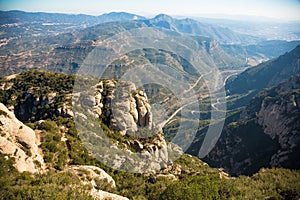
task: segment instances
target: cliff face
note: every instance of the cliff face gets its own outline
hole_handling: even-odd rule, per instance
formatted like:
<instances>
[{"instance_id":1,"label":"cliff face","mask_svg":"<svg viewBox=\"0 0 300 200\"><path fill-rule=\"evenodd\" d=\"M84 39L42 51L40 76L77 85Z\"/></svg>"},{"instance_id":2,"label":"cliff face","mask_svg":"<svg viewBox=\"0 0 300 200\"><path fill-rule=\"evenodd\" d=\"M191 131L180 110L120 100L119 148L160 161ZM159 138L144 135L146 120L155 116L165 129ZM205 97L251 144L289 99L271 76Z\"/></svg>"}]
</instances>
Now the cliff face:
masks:
<instances>
[{"instance_id":1,"label":"cliff face","mask_svg":"<svg viewBox=\"0 0 300 200\"><path fill-rule=\"evenodd\" d=\"M32 122L60 116L70 118L74 117L71 104L72 98L76 98L81 94L72 94L73 90L74 76L60 75L53 73L47 73L32 71L5 77L0 82L0 100L12 110L20 121ZM94 92L93 94L81 99L82 103L94 108L93 112L110 128L120 132L123 136L127 131L136 132L139 127L145 127L150 130L153 126L151 108L146 95L143 91L137 90L133 83L123 82L118 82L114 80L101 80L98 84L88 89Z\"/></svg>"},{"instance_id":2,"label":"cliff face","mask_svg":"<svg viewBox=\"0 0 300 200\"><path fill-rule=\"evenodd\" d=\"M130 131L135 133L138 129L138 127L147 127L149 130L153 128L152 119L151 107L149 103L146 95L143 91L137 90L134 84L125 82L119 82L116 89L117 81L109 80L104 81L100 81L96 86L96 94L95 99L93 104L98 117L102 118L110 128L119 131L123 135Z\"/></svg>"},{"instance_id":3,"label":"cliff face","mask_svg":"<svg viewBox=\"0 0 300 200\"><path fill-rule=\"evenodd\" d=\"M113 191L116 187L115 181L103 170L97 167L85 165L74 165L73 155L68 154L74 148L78 148L79 144L74 144L74 139L77 133L73 130L71 138L69 133L74 116L72 109L71 99L72 95L72 88L67 86L73 83L72 76L68 76L43 72L38 72L34 71L3 78L0 82L0 101L4 101L10 108L9 110L4 104L0 103L0 154L7 154L7 159L14 158L14 165L18 171L22 172L26 171L32 173L47 173L56 161L59 148L59 155L66 155L62 169L78 176L82 183L90 188L89 194L96 199L128 199L128 198L108 192L106 186ZM153 128L151 108L145 93L135 88L134 84L130 83L122 83L122 87L119 88L114 80L102 80L96 85L89 89L93 95L85 97L82 102L85 105L91 105L93 114L97 116L101 122L108 127L111 132L116 131L122 138L125 134L137 132L139 128L145 128L148 132ZM143 155L151 157L152 154L158 156L162 148L166 148L166 142L161 134L156 134L152 142L142 142L138 140L128 140L128 142L123 144L123 148L134 150L140 152L144 151ZM17 117L31 123L37 133L41 134L41 141L36 135L34 130L25 125L17 119ZM48 125L42 126L43 122L54 125L44 131L44 128ZM49 159L48 146L54 155L53 159ZM38 83L31 83L38 78ZM119 160L115 159L115 163L118 164ZM46 134L48 130L52 134ZM67 123L63 122L68 118ZM73 98L77 98L75 93ZM83 94L76 94L79 96Z\"/></svg>"},{"instance_id":4,"label":"cliff face","mask_svg":"<svg viewBox=\"0 0 300 200\"><path fill-rule=\"evenodd\" d=\"M7 154L15 159L15 166L19 172L27 171L33 173L38 172L42 172L45 168L44 161L42 156L39 152L38 148L38 144L36 142L36 134L32 129L25 125L16 118L14 114L7 109L1 102L0 104L0 133L1 131L0 140L0 152L3 154Z\"/></svg>"},{"instance_id":5,"label":"cliff face","mask_svg":"<svg viewBox=\"0 0 300 200\"><path fill-rule=\"evenodd\" d=\"M97 155L100 159L117 167L125 164L129 166L128 163L132 164L131 169L137 171L141 171L145 169L152 171L158 169L164 168L169 164L168 151L168 147L163 135L162 130L153 123L151 107L148 101L147 95L142 91L137 89L133 83L123 81L109 80L101 80L94 85L77 92L74 100L75 116L78 124L92 124L95 118L101 122L105 134L110 138L111 145L101 144L101 153ZM95 141L100 142L95 136L92 140L93 134L84 136L87 144L95 144ZM108 157L107 155L119 148L122 149L130 155L116 153ZM83 127L80 132L86 132L90 131L95 133L100 130L92 130L94 127ZM134 159L132 152L140 156L139 160ZM99 145L89 145L93 148ZM106 126L109 130L107 132ZM99 150L95 150L97 153Z\"/></svg>"},{"instance_id":6,"label":"cliff face","mask_svg":"<svg viewBox=\"0 0 300 200\"><path fill-rule=\"evenodd\" d=\"M280 149L272 156L270 163L271 167L291 167L293 166L300 167L298 160L293 160L297 153L297 149L299 149L300 141L300 95L299 91L300 87L300 77L297 76L282 84L276 87L275 91L278 95L271 97L266 97L262 102L260 110L257 114L258 124L261 125L265 133L270 136L273 140L277 140L280 145Z\"/></svg>"},{"instance_id":7,"label":"cliff face","mask_svg":"<svg viewBox=\"0 0 300 200\"><path fill-rule=\"evenodd\" d=\"M37 137L35 133L32 129L25 125L16 118L14 114L7 109L1 102L0 105L0 153L7 155L7 160L10 157L14 158L14 166L19 172L42 173L46 172L46 165L44 162L43 156L38 148L40 142ZM70 166L66 169L71 173L76 174L84 185L88 185L91 187L90 194L92 196L96 199L107 199L105 198L120 200L128 200L128 198L108 192L104 191L103 184L110 188L115 188L116 186L114 179L110 176L102 169L94 166Z\"/></svg>"},{"instance_id":8,"label":"cliff face","mask_svg":"<svg viewBox=\"0 0 300 200\"><path fill-rule=\"evenodd\" d=\"M224 128L220 139L215 147L206 158L207 162L213 165L223 167L231 173L236 175L243 174L250 174L254 173L262 167L271 167L300 168L299 156L300 142L300 82L300 76L296 76L275 87L263 91L254 97L242 113L238 121L231 123Z\"/></svg>"}]
</instances>

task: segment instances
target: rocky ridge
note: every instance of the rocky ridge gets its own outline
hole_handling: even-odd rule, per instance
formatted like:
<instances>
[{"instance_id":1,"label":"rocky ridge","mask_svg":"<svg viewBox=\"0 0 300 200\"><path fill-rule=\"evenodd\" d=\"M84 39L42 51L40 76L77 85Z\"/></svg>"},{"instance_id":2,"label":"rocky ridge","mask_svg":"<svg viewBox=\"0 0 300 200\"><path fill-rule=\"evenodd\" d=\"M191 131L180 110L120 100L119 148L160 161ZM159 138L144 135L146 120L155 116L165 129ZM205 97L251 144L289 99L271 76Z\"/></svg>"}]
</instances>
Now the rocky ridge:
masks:
<instances>
[{"instance_id":1,"label":"rocky ridge","mask_svg":"<svg viewBox=\"0 0 300 200\"><path fill-rule=\"evenodd\" d=\"M11 109L15 113L16 117L22 121L34 123L41 120L65 118L73 119L80 116L86 122L92 118L97 120L100 125L104 127L106 135L112 139L112 144L107 147L109 151L117 147L129 152L130 154L135 153L139 154L144 159L152 158L157 161L154 168L158 169L165 168L169 162L168 155L169 146L165 140L161 129L156 127L153 118L150 104L147 97L146 93L141 90L137 89L133 83L111 79L96 80L95 84L77 93L73 91L74 76L35 71L30 71L17 74L10 78L6 77L2 78L1 83L2 87L0 91L1 101ZM125 161L127 156L113 160L116 166L120 165L121 160ZM79 110L72 110L72 106L77 100L81 105ZM171 148L176 150L181 151L176 147L172 146ZM64 142L68 143L68 139L64 138ZM37 82L29 82L25 80L32 80Z\"/></svg>"},{"instance_id":2,"label":"rocky ridge","mask_svg":"<svg viewBox=\"0 0 300 200\"><path fill-rule=\"evenodd\" d=\"M7 155L6 159L14 158L14 165L16 169L20 172L40 173L44 173L48 170L45 162L42 155L39 150L38 139L34 131L29 127L25 125L16 118L14 114L10 111L0 102L0 153ZM66 169L72 173L76 174L80 179L84 185L91 185L90 195L97 199L103 199L128 200L128 198L115 194L103 190L111 188L115 188L116 186L115 182L111 176L107 174L104 170L98 167L84 165L86 166L70 166Z\"/></svg>"},{"instance_id":3,"label":"rocky ridge","mask_svg":"<svg viewBox=\"0 0 300 200\"><path fill-rule=\"evenodd\" d=\"M72 77L64 75L60 75L53 80L51 80L51 76L56 75L52 73L42 73L35 71L31 71L26 73L16 74L8 76L2 78L0 82L0 88L1 96L3 97L2 102L8 107L10 111L14 112L17 118L23 122L35 121L48 118L52 118L56 116L69 117L73 117L71 102L71 90L67 87L72 86ZM68 84L68 86L59 86L57 82L61 78L67 78L65 84Z\"/></svg>"},{"instance_id":4,"label":"rocky ridge","mask_svg":"<svg viewBox=\"0 0 300 200\"><path fill-rule=\"evenodd\" d=\"M137 89L133 83L123 81L109 80L102 80L89 89L84 89L84 91L76 93L73 104L75 105L75 116L77 116L81 119L83 124L91 124L94 122L87 122L93 117L100 120L103 126L107 126L111 131L105 134L111 138L117 138L112 140L112 145L108 145L105 150L103 143L101 152L111 152L118 148L122 149L130 155L119 155L119 153L114 153L113 166L117 168L127 162L133 165L135 171L141 171L145 168L150 168L150 170L165 168L170 162L168 156L168 152L169 148L176 149L179 153L180 149L166 144L161 128L158 128L153 121L151 108L146 93ZM109 163L107 155L99 155L99 159L104 160ZM135 160L133 154L138 154L142 160L146 161L148 162L139 161ZM89 144L98 139L96 138L85 141ZM85 107L86 112L76 112ZM89 137L94 137L93 134Z\"/></svg>"}]
</instances>

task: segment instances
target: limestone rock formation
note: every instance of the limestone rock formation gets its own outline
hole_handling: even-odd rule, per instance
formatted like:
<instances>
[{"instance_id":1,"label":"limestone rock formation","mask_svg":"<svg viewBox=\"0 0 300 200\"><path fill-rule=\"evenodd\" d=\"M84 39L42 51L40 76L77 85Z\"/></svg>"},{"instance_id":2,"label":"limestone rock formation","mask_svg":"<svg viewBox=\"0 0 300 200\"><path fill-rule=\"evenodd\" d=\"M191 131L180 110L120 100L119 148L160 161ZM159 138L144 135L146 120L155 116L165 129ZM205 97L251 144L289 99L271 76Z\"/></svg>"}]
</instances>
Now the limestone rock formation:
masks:
<instances>
[{"instance_id":1,"label":"limestone rock formation","mask_svg":"<svg viewBox=\"0 0 300 200\"><path fill-rule=\"evenodd\" d=\"M44 161L42 155L39 154L38 150L38 146L35 141L36 141L36 137L35 133L32 129L25 125L16 118L14 114L7 109L1 102L0 104L0 130L1 134L0 137L0 152L3 154L7 154L15 159L15 166L18 171L22 172L27 171L32 173L41 172L45 169Z\"/></svg>"},{"instance_id":2,"label":"limestone rock formation","mask_svg":"<svg viewBox=\"0 0 300 200\"><path fill-rule=\"evenodd\" d=\"M119 200L130 200L126 197L125 197L112 193L110 193L105 191L99 190L95 190L97 189L93 188L90 193L95 199L103 200L104 199Z\"/></svg>"},{"instance_id":3,"label":"limestone rock formation","mask_svg":"<svg viewBox=\"0 0 300 200\"><path fill-rule=\"evenodd\" d=\"M180 148L167 144L164 138L161 128L154 125L152 118L152 113L150 104L147 97L146 93L136 88L134 83L125 81L108 79L99 81L95 80L92 85L75 92L73 99L73 103L75 115L75 119L81 128L84 136L82 139L92 152L101 160L114 168L121 168L124 170L130 170L142 172L153 172L157 170L165 168L171 161L170 155L180 155L182 151ZM103 129L97 128L99 121ZM168 153L172 150L172 154Z\"/></svg>"},{"instance_id":4,"label":"limestone rock formation","mask_svg":"<svg viewBox=\"0 0 300 200\"><path fill-rule=\"evenodd\" d=\"M68 170L69 170L77 175L83 183L83 184L87 185L88 184L92 186L90 193L95 199L102 199L123 200L128 200L128 198L115 194L105 191L103 190L106 189L111 188L115 188L116 186L115 182L111 176L107 174L104 170L98 167L85 165L81 165L79 166L70 166Z\"/></svg>"},{"instance_id":5,"label":"limestone rock formation","mask_svg":"<svg viewBox=\"0 0 300 200\"><path fill-rule=\"evenodd\" d=\"M116 186L115 182L111 176L107 174L104 170L100 168L95 166L83 165L73 165L75 166L70 166L69 169L71 171L78 175L83 182L89 182L91 183L93 187L98 187L97 183L95 182L96 178L97 180L101 180L106 183L107 186L112 188L116 187Z\"/></svg>"},{"instance_id":6,"label":"limestone rock formation","mask_svg":"<svg viewBox=\"0 0 300 200\"><path fill-rule=\"evenodd\" d=\"M152 119L151 107L148 101L146 94L141 90L137 90L134 84L129 82L125 82L121 81L117 82L113 80L106 80L102 81L96 85L95 97L89 101L94 107L94 111L100 118L102 115L105 120L107 125L111 128L118 131L124 136L128 131L135 132L137 131L139 127L146 127L151 131L153 124ZM88 100L86 98L87 102L84 104L88 104Z\"/></svg>"}]
</instances>

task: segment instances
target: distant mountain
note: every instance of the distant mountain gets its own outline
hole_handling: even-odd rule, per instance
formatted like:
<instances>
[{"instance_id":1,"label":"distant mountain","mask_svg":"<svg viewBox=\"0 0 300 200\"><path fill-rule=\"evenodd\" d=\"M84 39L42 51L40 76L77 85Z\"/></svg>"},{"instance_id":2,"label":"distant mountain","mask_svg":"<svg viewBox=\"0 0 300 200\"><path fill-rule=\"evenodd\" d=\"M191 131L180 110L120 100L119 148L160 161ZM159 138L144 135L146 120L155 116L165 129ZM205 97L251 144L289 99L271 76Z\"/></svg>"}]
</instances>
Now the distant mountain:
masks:
<instances>
[{"instance_id":1,"label":"distant mountain","mask_svg":"<svg viewBox=\"0 0 300 200\"><path fill-rule=\"evenodd\" d=\"M18 24L25 23L34 23L32 22L39 23L70 23L74 24L85 23L96 23L97 21L97 17L83 14L68 14L54 13L32 12L27 12L15 10L11 11L0 11L0 24L2 25L7 24L20 23Z\"/></svg>"},{"instance_id":2,"label":"distant mountain","mask_svg":"<svg viewBox=\"0 0 300 200\"><path fill-rule=\"evenodd\" d=\"M242 43L253 43L259 39L254 37L236 33L227 28L222 27L205 23L201 23L195 20L187 18L185 19L176 19L164 14L158 15L152 19L147 19L141 16L124 12L113 12L104 14L99 16L95 16L80 14L69 14L51 13L35 12L35 13L20 11L0 11L0 24L4 31L15 32L25 36L35 35L39 34L43 35L53 33L65 32L67 30L82 28L108 22L121 22L135 20L141 20L149 26L155 26L153 27L163 28L187 34L200 35L219 40L222 43L233 43L237 44ZM0 38L5 38L10 35L2 34ZM8 27L7 24L11 24Z\"/></svg>"},{"instance_id":3,"label":"distant mountain","mask_svg":"<svg viewBox=\"0 0 300 200\"><path fill-rule=\"evenodd\" d=\"M102 23L105 22L122 21L139 20L143 20L147 19L145 17L134 14L129 13L125 12L110 12L112 13L103 14L97 17Z\"/></svg>"},{"instance_id":4,"label":"distant mountain","mask_svg":"<svg viewBox=\"0 0 300 200\"><path fill-rule=\"evenodd\" d=\"M146 18L138 15L124 12L115 12L107 13L97 16L88 15L84 14L67 14L55 13L33 12L16 11L0 11L0 25L6 24L19 23L33 23L31 22L40 23L63 23L82 24L86 24L93 25L106 22L119 21L141 20Z\"/></svg>"},{"instance_id":5,"label":"distant mountain","mask_svg":"<svg viewBox=\"0 0 300 200\"><path fill-rule=\"evenodd\" d=\"M199 35L205 36L209 37L213 39L217 39L221 43L226 43L243 44L256 43L260 39L255 37L241 34L234 32L230 29L219 26L206 23L202 23L198 21L189 18L181 19L176 19L164 14L160 14L153 18L145 21L145 23L149 26L164 28L186 34Z\"/></svg>"},{"instance_id":6,"label":"distant mountain","mask_svg":"<svg viewBox=\"0 0 300 200\"><path fill-rule=\"evenodd\" d=\"M83 60L94 48L99 42L120 32L137 28L148 27L152 27L167 35L182 34L186 36L193 37L203 50L203 58L206 65L215 65L221 69L233 69L242 68L247 65L252 65L274 57L292 49L300 42L298 41L260 41L260 39L249 36L236 33L227 28L217 26L199 22L191 19L176 19L162 13L151 19L145 19L144 17L133 14L122 12L114 12L98 16L44 13L31 13L20 11L0 11L0 19L1 25L0 45L2 50L0 53L1 73L8 74L28 69L46 69L52 71L72 73L76 72Z\"/></svg>"},{"instance_id":7,"label":"distant mountain","mask_svg":"<svg viewBox=\"0 0 300 200\"><path fill-rule=\"evenodd\" d=\"M2 46L2 51L0 53L0 59L1 67L0 71L4 74L8 74L27 69L45 69L51 71L71 73L75 73L88 54L102 41L114 35L127 30L131 30L145 27L145 22L140 20L135 21L117 22L110 22L101 24L83 29L73 31L69 33L64 33L48 36L31 37L11 40L6 44ZM246 65L244 58L237 58L236 56L226 52L219 43L218 41L205 36L188 35L190 39L195 41L195 48L199 48L199 55L201 55L203 67L216 66L221 69L232 68L239 68ZM164 29L157 28L157 32L171 38L175 35L180 36L180 33ZM148 55L148 60L156 61L162 61L162 59L158 60L154 57L160 54L150 53L151 59ZM163 63L168 65L168 62ZM132 54L132 56L138 56L133 54Z\"/></svg>"},{"instance_id":8,"label":"distant mountain","mask_svg":"<svg viewBox=\"0 0 300 200\"><path fill-rule=\"evenodd\" d=\"M0 25L2 33L0 36L0 39L7 40L11 38L29 37L36 36L53 35L61 33L70 32L74 30L88 27L103 23L110 22L121 22L135 20L141 20L145 19L144 17L137 15L124 12L114 12L96 16L81 14L71 14L51 13L35 12L13 11L0 11Z\"/></svg>"}]
</instances>

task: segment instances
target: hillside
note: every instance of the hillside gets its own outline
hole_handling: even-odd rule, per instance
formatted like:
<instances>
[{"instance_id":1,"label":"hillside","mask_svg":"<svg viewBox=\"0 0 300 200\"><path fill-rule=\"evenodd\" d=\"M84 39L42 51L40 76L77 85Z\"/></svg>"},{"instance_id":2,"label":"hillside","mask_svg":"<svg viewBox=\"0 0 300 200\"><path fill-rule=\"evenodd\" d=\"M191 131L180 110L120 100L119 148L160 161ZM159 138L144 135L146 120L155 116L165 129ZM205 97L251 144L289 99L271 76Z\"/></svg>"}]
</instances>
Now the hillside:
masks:
<instances>
[{"instance_id":1,"label":"hillside","mask_svg":"<svg viewBox=\"0 0 300 200\"><path fill-rule=\"evenodd\" d=\"M300 117L299 112L299 103L300 96L299 92L300 84L300 77L296 76L275 87L264 90L255 96L241 113L239 119L235 122L229 123L223 131L221 137L216 146L210 153L205 160L213 166L225 167L230 173L235 175L244 174L251 174L256 172L262 167L278 167L300 169L299 156L299 150L300 146L299 139L299 121Z\"/></svg>"},{"instance_id":2,"label":"hillside","mask_svg":"<svg viewBox=\"0 0 300 200\"><path fill-rule=\"evenodd\" d=\"M275 86L282 82L287 80L292 76L300 73L300 66L299 62L300 54L300 46L298 45L295 49L277 58L263 63L257 66L248 69L242 73L237 76L231 77L226 83L226 90L228 95L232 96L239 95L243 97L235 101L233 100L231 101L235 103L228 102L230 108L235 108L248 103L250 99L263 89L269 87Z\"/></svg>"},{"instance_id":3,"label":"hillside","mask_svg":"<svg viewBox=\"0 0 300 200\"><path fill-rule=\"evenodd\" d=\"M298 139L299 135L299 109L298 105L299 95L298 91L300 87L299 82L299 46L290 52L283 55L278 58L261 64L251 68L234 77L230 78L225 86L227 93L226 100L221 98L213 99L213 97L207 98L200 102L201 111L200 116L204 125L200 126L196 136L193 142L186 152L197 156L207 131L209 122L213 109L220 107L224 101L227 105L226 117L224 120L225 125L222 131L221 136L214 148L204 160L214 167L224 167L226 171L233 175L245 174L250 175L257 172L262 167L270 167L299 168L298 158L296 159L299 149ZM212 106L212 102L216 102Z\"/></svg>"},{"instance_id":4,"label":"hillside","mask_svg":"<svg viewBox=\"0 0 300 200\"><path fill-rule=\"evenodd\" d=\"M226 89L229 90L230 94L242 93L243 91L254 90L260 90L263 88L274 86L287 79L293 74L299 74L300 70L299 60L300 56L300 44L295 49L282 55L277 58L261 64L255 67L251 68L240 74L236 77L234 77L227 81L226 85Z\"/></svg>"},{"instance_id":5,"label":"hillside","mask_svg":"<svg viewBox=\"0 0 300 200\"><path fill-rule=\"evenodd\" d=\"M226 168L228 172L235 175L244 174L251 174L256 172L262 167L272 167L299 168L297 155L299 151L298 136L299 138L299 110L298 106L299 94L299 76L300 72L299 64L300 46L297 46L294 50L272 60L251 68L240 74L228 80L225 87L228 94L227 99L227 106L228 110L227 117L225 121L226 125L222 132L222 135L215 148L205 159L210 165ZM201 143L201 139L191 146L188 152L195 154L197 147ZM201 133L206 130L200 130L198 138L202 139Z\"/></svg>"},{"instance_id":6,"label":"hillside","mask_svg":"<svg viewBox=\"0 0 300 200\"><path fill-rule=\"evenodd\" d=\"M245 177L233 178L219 169L210 168L207 164L195 157L184 154L176 161L155 172L141 174L119 171L104 165L94 158L88 152L80 139L71 114L67 115L63 112L55 112L63 110L64 105L68 106L69 102L68 95L71 91L70 85L75 76L56 74L47 72L30 71L8 77L1 77L1 100L10 110L14 110L17 117L23 119L27 130L40 136L40 143L35 143L42 154L46 167L46 172L34 174L18 172L14 166L16 162L9 152L0 155L1 175L0 194L4 199L25 198L37 199L46 198L73 199L86 199L94 197L103 198L104 194L113 199L121 199L122 197L114 195L115 194L132 199L174 199L178 198L191 199L219 199L238 198L248 199L269 197L271 198L296 199L300 197L298 180L300 172L286 169L263 169L251 177ZM100 123L102 127L106 127L105 132L111 136L112 141L119 141L119 148L127 148L131 151L140 151L135 148L129 148L126 141L130 141L130 137L122 135L120 131L104 124ZM1 105L0 120L16 120L8 109ZM27 144L9 139L27 155L29 155L29 151ZM1 137L6 137L13 132L5 131L5 136L1 133ZM6 126L1 123L0 127L2 132ZM27 109L24 113L17 107ZM104 100L103 108L107 107ZM32 118L32 111L36 117ZM1 150L6 149L1 146ZM99 97L95 96L95 100Z\"/></svg>"}]
</instances>

